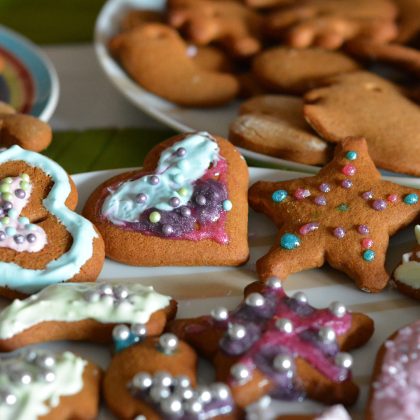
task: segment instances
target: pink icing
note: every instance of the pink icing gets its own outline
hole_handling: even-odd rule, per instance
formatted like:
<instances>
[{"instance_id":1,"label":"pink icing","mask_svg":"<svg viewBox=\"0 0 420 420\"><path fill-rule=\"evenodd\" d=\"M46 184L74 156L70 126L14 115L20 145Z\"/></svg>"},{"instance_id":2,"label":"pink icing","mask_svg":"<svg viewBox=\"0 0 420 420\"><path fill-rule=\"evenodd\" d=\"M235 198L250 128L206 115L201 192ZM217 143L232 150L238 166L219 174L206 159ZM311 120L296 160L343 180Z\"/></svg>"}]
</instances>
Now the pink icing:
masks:
<instances>
[{"instance_id":1,"label":"pink icing","mask_svg":"<svg viewBox=\"0 0 420 420\"><path fill-rule=\"evenodd\" d=\"M418 420L420 417L420 320L402 329L401 329L393 340L388 340L385 344L386 349L380 373L373 385L374 390L371 405L372 419L381 420Z\"/></svg>"}]
</instances>

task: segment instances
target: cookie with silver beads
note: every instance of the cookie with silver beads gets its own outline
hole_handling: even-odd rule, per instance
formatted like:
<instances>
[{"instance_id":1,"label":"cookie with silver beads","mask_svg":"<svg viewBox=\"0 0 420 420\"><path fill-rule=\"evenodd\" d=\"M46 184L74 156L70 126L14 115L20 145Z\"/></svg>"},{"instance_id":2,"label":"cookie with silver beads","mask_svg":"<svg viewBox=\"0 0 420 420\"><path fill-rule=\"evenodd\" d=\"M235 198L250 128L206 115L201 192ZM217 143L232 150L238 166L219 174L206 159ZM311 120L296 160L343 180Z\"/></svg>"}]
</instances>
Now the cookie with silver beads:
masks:
<instances>
[{"instance_id":1,"label":"cookie with silver beads","mask_svg":"<svg viewBox=\"0 0 420 420\"><path fill-rule=\"evenodd\" d=\"M196 318L176 320L171 323L169 329L191 345L201 354L212 361L215 367L217 379L226 383L231 387L233 398L239 407L244 408L266 394L275 399L290 401L311 398L327 404L341 403L347 405L354 403L358 395L358 388L351 378L352 356L348 351L366 343L373 333L373 321L364 314L350 312L342 303L334 301L327 308L317 309L310 305L308 298L302 291L289 296L285 293L278 278L273 277L264 282L254 282L245 289L244 300L232 311L219 307L212 311L210 315Z\"/></svg>"},{"instance_id":2,"label":"cookie with silver beads","mask_svg":"<svg viewBox=\"0 0 420 420\"><path fill-rule=\"evenodd\" d=\"M6 355L0 355L0 416L2 420L23 420L39 418L45 420L51 420L60 418L77 418L82 420L95 419L98 413L101 373L99 368L90 362L70 352L54 353L40 349L28 349Z\"/></svg>"},{"instance_id":3,"label":"cookie with silver beads","mask_svg":"<svg viewBox=\"0 0 420 420\"><path fill-rule=\"evenodd\" d=\"M132 282L128 283L109 282L105 283L85 282L87 283L61 283L48 286L40 292L22 300L17 299L0 312L0 351L11 351L27 345L58 340L83 341L98 343L110 343L117 337L116 346L117 350L142 339L147 335L158 335L162 333L167 322L175 317L177 304L171 297L159 293L151 287Z\"/></svg>"},{"instance_id":4,"label":"cookie with silver beads","mask_svg":"<svg viewBox=\"0 0 420 420\"><path fill-rule=\"evenodd\" d=\"M204 132L194 132L173 137L156 146L146 157L142 169L121 174L106 181L97 187L87 201L82 213L97 226L105 241L107 257L130 265L149 266L173 265L192 266L205 266L212 265L237 266L247 261L249 254L247 233L248 215L248 168L240 153L226 139Z\"/></svg>"}]
</instances>

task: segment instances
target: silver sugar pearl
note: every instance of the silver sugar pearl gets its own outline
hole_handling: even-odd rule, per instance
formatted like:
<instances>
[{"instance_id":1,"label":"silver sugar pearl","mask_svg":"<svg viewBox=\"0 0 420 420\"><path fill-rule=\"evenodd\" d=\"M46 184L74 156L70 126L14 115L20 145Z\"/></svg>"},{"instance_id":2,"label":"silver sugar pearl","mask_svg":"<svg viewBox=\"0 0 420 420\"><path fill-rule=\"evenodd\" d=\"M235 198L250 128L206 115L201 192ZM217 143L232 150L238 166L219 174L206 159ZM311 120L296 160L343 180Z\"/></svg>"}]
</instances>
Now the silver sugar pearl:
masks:
<instances>
[{"instance_id":1,"label":"silver sugar pearl","mask_svg":"<svg viewBox=\"0 0 420 420\"><path fill-rule=\"evenodd\" d=\"M90 303L98 302L100 298L100 294L98 291L92 290L86 290L88 291L84 292L83 296L86 301Z\"/></svg>"},{"instance_id":2,"label":"silver sugar pearl","mask_svg":"<svg viewBox=\"0 0 420 420\"><path fill-rule=\"evenodd\" d=\"M121 324L114 327L112 333L114 341L125 341L129 338L130 334L130 331L129 327L123 324Z\"/></svg>"},{"instance_id":3,"label":"silver sugar pearl","mask_svg":"<svg viewBox=\"0 0 420 420\"><path fill-rule=\"evenodd\" d=\"M217 321L225 321L228 319L229 315L229 311L224 307L217 307L212 310L211 313L212 318Z\"/></svg>"},{"instance_id":4,"label":"silver sugar pearl","mask_svg":"<svg viewBox=\"0 0 420 420\"><path fill-rule=\"evenodd\" d=\"M108 295L112 296L113 294L113 289L111 285L107 284L100 284L97 289L99 293L106 295Z\"/></svg>"},{"instance_id":5,"label":"silver sugar pearl","mask_svg":"<svg viewBox=\"0 0 420 420\"><path fill-rule=\"evenodd\" d=\"M10 391L6 389L0 389L0 405L5 404L11 406L17 403L17 397Z\"/></svg>"},{"instance_id":6,"label":"silver sugar pearl","mask_svg":"<svg viewBox=\"0 0 420 420\"><path fill-rule=\"evenodd\" d=\"M158 403L162 400L169 397L171 393L171 390L167 387L161 386L157 386L153 385L150 390L149 396L154 402Z\"/></svg>"},{"instance_id":7,"label":"silver sugar pearl","mask_svg":"<svg viewBox=\"0 0 420 420\"><path fill-rule=\"evenodd\" d=\"M282 288L282 284L279 278L274 276L270 277L265 281L266 286L273 289L278 289Z\"/></svg>"},{"instance_id":8,"label":"silver sugar pearl","mask_svg":"<svg viewBox=\"0 0 420 420\"><path fill-rule=\"evenodd\" d=\"M171 333L165 333L159 337L159 345L161 350L165 353L169 354L177 350L179 342L177 336Z\"/></svg>"},{"instance_id":9,"label":"silver sugar pearl","mask_svg":"<svg viewBox=\"0 0 420 420\"><path fill-rule=\"evenodd\" d=\"M215 383L210 386L210 390L212 394L214 399L221 400L226 400L230 398L231 394L230 389L226 384L222 383Z\"/></svg>"},{"instance_id":10,"label":"silver sugar pearl","mask_svg":"<svg viewBox=\"0 0 420 420\"><path fill-rule=\"evenodd\" d=\"M264 297L259 293L258 293L255 292L248 295L245 300L246 305L253 307L261 307L264 305L265 301Z\"/></svg>"},{"instance_id":11,"label":"silver sugar pearl","mask_svg":"<svg viewBox=\"0 0 420 420\"><path fill-rule=\"evenodd\" d=\"M54 356L47 354L41 354L36 356L36 363L39 367L46 368L51 368L55 366L56 361L54 357Z\"/></svg>"},{"instance_id":12,"label":"silver sugar pearl","mask_svg":"<svg viewBox=\"0 0 420 420\"><path fill-rule=\"evenodd\" d=\"M178 385L175 389L175 394L181 398L183 400L188 400L194 397L196 393L195 392L191 387L178 387Z\"/></svg>"},{"instance_id":13,"label":"silver sugar pearl","mask_svg":"<svg viewBox=\"0 0 420 420\"><path fill-rule=\"evenodd\" d=\"M12 370L9 374L12 381L12 382L19 383L26 385L30 384L32 381L32 376L30 372L22 370Z\"/></svg>"},{"instance_id":14,"label":"silver sugar pearl","mask_svg":"<svg viewBox=\"0 0 420 420\"><path fill-rule=\"evenodd\" d=\"M275 325L278 330L284 333L285 333L289 334L293 332L293 324L289 319L285 318L281 318L276 320Z\"/></svg>"},{"instance_id":15,"label":"silver sugar pearl","mask_svg":"<svg viewBox=\"0 0 420 420\"><path fill-rule=\"evenodd\" d=\"M171 197L169 201L170 206L175 208L179 206L180 204L180 199L177 197Z\"/></svg>"},{"instance_id":16,"label":"silver sugar pearl","mask_svg":"<svg viewBox=\"0 0 420 420\"><path fill-rule=\"evenodd\" d=\"M297 301L301 303L307 303L308 301L307 296L302 292L295 292L297 293L293 294L293 298Z\"/></svg>"},{"instance_id":17,"label":"silver sugar pearl","mask_svg":"<svg viewBox=\"0 0 420 420\"><path fill-rule=\"evenodd\" d=\"M353 357L348 353L343 352L339 352L335 357L335 364L340 367L347 369L349 369L352 367L353 363Z\"/></svg>"},{"instance_id":18,"label":"silver sugar pearl","mask_svg":"<svg viewBox=\"0 0 420 420\"><path fill-rule=\"evenodd\" d=\"M153 175L148 178L148 180L151 185L155 185L159 184L160 180L158 176Z\"/></svg>"},{"instance_id":19,"label":"silver sugar pearl","mask_svg":"<svg viewBox=\"0 0 420 420\"><path fill-rule=\"evenodd\" d=\"M246 335L246 327L240 324L229 324L228 327L227 333L229 337L233 340L239 340L243 339Z\"/></svg>"},{"instance_id":20,"label":"silver sugar pearl","mask_svg":"<svg viewBox=\"0 0 420 420\"><path fill-rule=\"evenodd\" d=\"M294 362L292 357L288 355L284 354L279 354L274 358L273 363L273 367L279 372L283 373L290 372L292 369Z\"/></svg>"},{"instance_id":21,"label":"silver sugar pearl","mask_svg":"<svg viewBox=\"0 0 420 420\"><path fill-rule=\"evenodd\" d=\"M181 213L183 217L187 217L191 216L191 209L185 206L181 208Z\"/></svg>"},{"instance_id":22,"label":"silver sugar pearl","mask_svg":"<svg viewBox=\"0 0 420 420\"><path fill-rule=\"evenodd\" d=\"M46 369L41 372L40 371L39 378L43 381L48 383L52 383L55 381L56 377L56 375L54 371L50 369Z\"/></svg>"},{"instance_id":23,"label":"silver sugar pearl","mask_svg":"<svg viewBox=\"0 0 420 420\"><path fill-rule=\"evenodd\" d=\"M137 337L142 338L146 337L147 335L147 329L145 324L139 323L135 323L131 325L130 329L132 334Z\"/></svg>"},{"instance_id":24,"label":"silver sugar pearl","mask_svg":"<svg viewBox=\"0 0 420 420\"><path fill-rule=\"evenodd\" d=\"M172 226L173 225L167 224L163 224L162 229L162 233L167 236L173 234L174 230Z\"/></svg>"},{"instance_id":25,"label":"silver sugar pearl","mask_svg":"<svg viewBox=\"0 0 420 420\"><path fill-rule=\"evenodd\" d=\"M143 193L140 193L136 195L135 200L137 203L142 204L146 203L147 199L148 199L147 195Z\"/></svg>"},{"instance_id":26,"label":"silver sugar pearl","mask_svg":"<svg viewBox=\"0 0 420 420\"><path fill-rule=\"evenodd\" d=\"M203 405L199 399L197 398L193 398L183 403L183 407L185 411L186 412L192 414L199 414L201 413L203 409Z\"/></svg>"},{"instance_id":27,"label":"silver sugar pearl","mask_svg":"<svg viewBox=\"0 0 420 420\"><path fill-rule=\"evenodd\" d=\"M186 388L190 387L191 383L190 379L185 375L180 375L175 378L175 382L178 388Z\"/></svg>"},{"instance_id":28,"label":"silver sugar pearl","mask_svg":"<svg viewBox=\"0 0 420 420\"><path fill-rule=\"evenodd\" d=\"M183 412L183 408L181 400L174 396L170 396L162 401L160 407L163 412L164 413L168 415L175 415L179 416Z\"/></svg>"},{"instance_id":29,"label":"silver sugar pearl","mask_svg":"<svg viewBox=\"0 0 420 420\"><path fill-rule=\"evenodd\" d=\"M250 379L251 375L251 373L249 369L245 365L240 363L233 364L230 370L230 373L232 376L236 381L241 383L246 382Z\"/></svg>"},{"instance_id":30,"label":"silver sugar pearl","mask_svg":"<svg viewBox=\"0 0 420 420\"><path fill-rule=\"evenodd\" d=\"M173 378L171 374L166 371L159 371L154 374L153 379L153 385L156 386L170 387L173 383Z\"/></svg>"},{"instance_id":31,"label":"silver sugar pearl","mask_svg":"<svg viewBox=\"0 0 420 420\"><path fill-rule=\"evenodd\" d=\"M121 285L117 285L112 288L113 292L113 295L118 299L125 299L128 297L129 293L127 287Z\"/></svg>"},{"instance_id":32,"label":"silver sugar pearl","mask_svg":"<svg viewBox=\"0 0 420 420\"><path fill-rule=\"evenodd\" d=\"M185 148L181 147L176 150L176 155L179 157L183 157L185 156L187 152Z\"/></svg>"},{"instance_id":33,"label":"silver sugar pearl","mask_svg":"<svg viewBox=\"0 0 420 420\"><path fill-rule=\"evenodd\" d=\"M340 318L344 316L346 313L346 306L340 302L336 301L334 301L329 305L329 309L331 313L335 316Z\"/></svg>"},{"instance_id":34,"label":"silver sugar pearl","mask_svg":"<svg viewBox=\"0 0 420 420\"><path fill-rule=\"evenodd\" d=\"M205 196L201 194L200 194L196 196L195 200L198 205L203 206L205 205L207 201Z\"/></svg>"},{"instance_id":35,"label":"silver sugar pearl","mask_svg":"<svg viewBox=\"0 0 420 420\"><path fill-rule=\"evenodd\" d=\"M206 404L212 401L212 395L208 387L204 386L198 386L196 389L196 394L198 399L204 404Z\"/></svg>"},{"instance_id":36,"label":"silver sugar pearl","mask_svg":"<svg viewBox=\"0 0 420 420\"><path fill-rule=\"evenodd\" d=\"M334 330L330 327L321 327L318 332L320 339L324 342L332 342L336 340L336 334Z\"/></svg>"},{"instance_id":37,"label":"silver sugar pearl","mask_svg":"<svg viewBox=\"0 0 420 420\"><path fill-rule=\"evenodd\" d=\"M141 390L141 391L149 389L152 386L153 382L152 377L149 373L143 372L141 372L136 374L133 378L131 382L131 385L135 388Z\"/></svg>"}]
</instances>

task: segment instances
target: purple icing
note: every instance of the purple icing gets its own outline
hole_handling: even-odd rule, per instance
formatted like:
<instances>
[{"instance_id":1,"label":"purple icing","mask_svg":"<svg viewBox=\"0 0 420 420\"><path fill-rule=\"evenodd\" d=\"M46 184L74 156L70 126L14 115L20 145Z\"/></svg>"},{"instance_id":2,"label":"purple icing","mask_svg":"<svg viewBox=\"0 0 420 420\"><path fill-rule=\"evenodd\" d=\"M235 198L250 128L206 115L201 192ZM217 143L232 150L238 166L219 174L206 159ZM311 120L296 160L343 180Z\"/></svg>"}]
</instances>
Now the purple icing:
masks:
<instances>
[{"instance_id":1,"label":"purple icing","mask_svg":"<svg viewBox=\"0 0 420 420\"><path fill-rule=\"evenodd\" d=\"M365 235L369 234L369 227L366 225L359 225L358 227L358 231L361 235Z\"/></svg>"},{"instance_id":2,"label":"purple icing","mask_svg":"<svg viewBox=\"0 0 420 420\"><path fill-rule=\"evenodd\" d=\"M350 189L351 188L353 184L351 180L347 179L346 179L342 181L341 186L346 189Z\"/></svg>"},{"instance_id":3,"label":"purple icing","mask_svg":"<svg viewBox=\"0 0 420 420\"><path fill-rule=\"evenodd\" d=\"M387 205L386 201L382 199L376 199L378 200L374 200L372 204L372 208L378 211L382 211L386 209Z\"/></svg>"},{"instance_id":4,"label":"purple icing","mask_svg":"<svg viewBox=\"0 0 420 420\"><path fill-rule=\"evenodd\" d=\"M346 232L344 228L342 227L336 227L333 232L334 236L340 239L344 238L346 234Z\"/></svg>"},{"instance_id":5,"label":"purple icing","mask_svg":"<svg viewBox=\"0 0 420 420\"><path fill-rule=\"evenodd\" d=\"M362 198L367 201L368 200L369 200L373 199L373 195L374 196L372 191L367 191L362 194Z\"/></svg>"},{"instance_id":6,"label":"purple icing","mask_svg":"<svg viewBox=\"0 0 420 420\"><path fill-rule=\"evenodd\" d=\"M320 183L319 190L322 192L326 193L330 192L331 188L329 184L327 183L322 183L321 185Z\"/></svg>"},{"instance_id":7,"label":"purple icing","mask_svg":"<svg viewBox=\"0 0 420 420\"><path fill-rule=\"evenodd\" d=\"M325 196L321 196L323 195L315 197L314 201L315 203L316 204L320 206L325 206L327 204L327 200L326 200Z\"/></svg>"}]
</instances>

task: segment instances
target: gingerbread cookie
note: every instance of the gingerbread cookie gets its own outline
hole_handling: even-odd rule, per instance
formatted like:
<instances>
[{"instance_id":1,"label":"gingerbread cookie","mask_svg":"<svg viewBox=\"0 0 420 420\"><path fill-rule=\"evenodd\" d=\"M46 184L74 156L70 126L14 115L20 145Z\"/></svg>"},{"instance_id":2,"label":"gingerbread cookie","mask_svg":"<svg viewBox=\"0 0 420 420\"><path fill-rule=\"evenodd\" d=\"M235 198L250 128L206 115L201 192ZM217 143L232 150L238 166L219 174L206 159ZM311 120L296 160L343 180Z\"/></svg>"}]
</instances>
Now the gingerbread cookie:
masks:
<instances>
[{"instance_id":1,"label":"gingerbread cookie","mask_svg":"<svg viewBox=\"0 0 420 420\"><path fill-rule=\"evenodd\" d=\"M241 57L245 57L250 56L258 52L261 48L261 31L262 17L254 11L234 1L223 1L217 2L210 0L170 0L168 3L168 20L170 25L178 29L187 36L189 40L198 45L206 45L212 42L218 42L229 52L234 56Z\"/></svg>"},{"instance_id":2,"label":"gingerbread cookie","mask_svg":"<svg viewBox=\"0 0 420 420\"><path fill-rule=\"evenodd\" d=\"M174 321L171 330L181 338L186 341L215 364L217 380L227 381L235 401L242 409L265 395L284 400L299 400L306 396L328 404L335 403L353 404L357 398L358 389L351 379L352 356L344 352L362 345L369 340L373 332L373 321L366 315L348 312L344 305L334 301L327 309L316 309L310 305L304 293L298 292L290 298L286 295L278 279L272 277L266 284L257 281L246 288L244 302L231 312L222 307L214 309L210 316Z\"/></svg>"},{"instance_id":3,"label":"gingerbread cookie","mask_svg":"<svg viewBox=\"0 0 420 420\"><path fill-rule=\"evenodd\" d=\"M420 410L420 384L418 378L420 367L420 321L416 321L412 324L402 328L387 339L380 349L376 359L365 420L392 420L396 419L407 420L417 420Z\"/></svg>"},{"instance_id":4,"label":"gingerbread cookie","mask_svg":"<svg viewBox=\"0 0 420 420\"><path fill-rule=\"evenodd\" d=\"M420 301L420 225L416 225L415 229L415 233L417 244L413 251L408 253L403 254L401 263L395 270L393 274L393 278L395 285L399 291Z\"/></svg>"},{"instance_id":5,"label":"gingerbread cookie","mask_svg":"<svg viewBox=\"0 0 420 420\"><path fill-rule=\"evenodd\" d=\"M358 40L354 40L346 44L346 51L358 58L367 61L384 63L410 73L416 76L420 76L420 50L397 44L383 44L363 39Z\"/></svg>"},{"instance_id":6,"label":"gingerbread cookie","mask_svg":"<svg viewBox=\"0 0 420 420\"><path fill-rule=\"evenodd\" d=\"M335 49L340 47L345 41L356 38L368 38L380 42L387 42L395 38L397 34L397 28L394 20L398 12L393 2L386 0L339 0L304 0L274 12L268 16L265 27L271 36L283 38L291 46L297 48L306 48L310 46L317 46L328 49Z\"/></svg>"},{"instance_id":7,"label":"gingerbread cookie","mask_svg":"<svg viewBox=\"0 0 420 420\"><path fill-rule=\"evenodd\" d=\"M317 136L303 118L303 101L299 98L290 96L270 95L253 97L241 105L240 112L241 116L237 117L231 124L229 132L229 140L236 145L257 152L306 164L322 164L327 162L332 153L328 144Z\"/></svg>"},{"instance_id":8,"label":"gingerbread cookie","mask_svg":"<svg viewBox=\"0 0 420 420\"><path fill-rule=\"evenodd\" d=\"M44 156L30 151L25 151L16 145L0 153L0 269L2 273L0 281L0 295L12 298L34 293L49 285L65 281L94 281L101 270L104 260L104 244L94 226L87 220L73 211L77 203L77 191L72 181L63 169L56 163Z\"/></svg>"},{"instance_id":9,"label":"gingerbread cookie","mask_svg":"<svg viewBox=\"0 0 420 420\"><path fill-rule=\"evenodd\" d=\"M252 66L253 73L260 83L272 92L301 94L314 87L319 85L322 80L328 77L357 70L361 67L352 59L343 53L336 51L330 51L319 48L302 49L302 50L284 47L277 47L266 50L254 58Z\"/></svg>"},{"instance_id":10,"label":"gingerbread cookie","mask_svg":"<svg viewBox=\"0 0 420 420\"><path fill-rule=\"evenodd\" d=\"M41 349L24 351L0 356L0 419L5 420L36 420L72 419L89 420L94 418L98 415L99 395L101 372L97 366L69 352L58 354L53 354Z\"/></svg>"},{"instance_id":11,"label":"gingerbread cookie","mask_svg":"<svg viewBox=\"0 0 420 420\"><path fill-rule=\"evenodd\" d=\"M176 31L165 25L151 23L135 27L114 37L111 41L109 47L112 53L120 62L129 75L145 89L163 98L183 106L215 106L229 102L237 95L239 88L237 80L230 74L204 70L192 60L188 53L188 46Z\"/></svg>"},{"instance_id":12,"label":"gingerbread cookie","mask_svg":"<svg viewBox=\"0 0 420 420\"><path fill-rule=\"evenodd\" d=\"M50 126L46 123L32 116L19 113L16 113L15 109L9 105L0 101L0 146L7 147L14 145L18 145L25 149L38 152L47 148L51 142L52 138L52 131Z\"/></svg>"},{"instance_id":13,"label":"gingerbread cookie","mask_svg":"<svg viewBox=\"0 0 420 420\"><path fill-rule=\"evenodd\" d=\"M196 388L196 369L197 357L194 351L186 344L180 341L172 334L165 334L158 338L149 338L140 343L132 345L117 353L112 360L106 373L103 386L104 396L108 406L119 418L133 418L137 416L143 416L149 420L169 419L210 419L214 418L226 420L235 419L234 413L235 407L228 387L222 384L215 384L209 387L202 386Z\"/></svg>"},{"instance_id":14,"label":"gingerbread cookie","mask_svg":"<svg viewBox=\"0 0 420 420\"><path fill-rule=\"evenodd\" d=\"M224 51L218 48L211 46L198 46L190 45L187 49L188 56L194 61L194 63L202 69L208 71L221 72L225 72L230 73L233 69L233 63Z\"/></svg>"},{"instance_id":15,"label":"gingerbread cookie","mask_svg":"<svg viewBox=\"0 0 420 420\"><path fill-rule=\"evenodd\" d=\"M108 257L127 264L148 266L171 265L239 265L247 260L249 252L247 240L247 220L248 208L246 194L248 183L248 173L245 161L228 140L202 132L176 136L160 144L149 153L145 160L143 169L118 175L99 186L86 203L84 213L97 227L104 238Z\"/></svg>"},{"instance_id":16,"label":"gingerbread cookie","mask_svg":"<svg viewBox=\"0 0 420 420\"><path fill-rule=\"evenodd\" d=\"M307 269L321 267L326 261L333 267L344 272L355 281L357 287L366 292L378 292L386 286L390 277L384 266L386 252L390 236L413 221L420 214L419 190L402 186L382 180L368 153L366 141L362 138L348 138L336 147L334 159L315 176L281 182L258 182L252 186L249 192L249 200L252 208L269 216L279 229L276 241L269 253L257 261L257 271L262 280L274 275L284 278L293 273Z\"/></svg>"},{"instance_id":17,"label":"gingerbread cookie","mask_svg":"<svg viewBox=\"0 0 420 420\"><path fill-rule=\"evenodd\" d=\"M150 335L157 335L162 332L168 319L172 319L176 312L176 302L169 297L157 293L152 288L133 283L60 283L46 287L40 292L24 300L16 300L0 313L0 351L10 351L31 344L60 340L71 340L107 343L112 341L112 330L116 323L124 323L133 324L132 331L142 331Z\"/></svg>"},{"instance_id":18,"label":"gingerbread cookie","mask_svg":"<svg viewBox=\"0 0 420 420\"><path fill-rule=\"evenodd\" d=\"M416 175L420 175L420 161L416 158L420 153L420 108L404 96L396 86L384 79L372 73L366 72L354 72L333 77L326 82L326 86L308 92L305 96L304 115L309 124L324 138L329 141L338 142L349 136L364 136L368 142L370 155L377 166L393 171Z\"/></svg>"}]
</instances>

